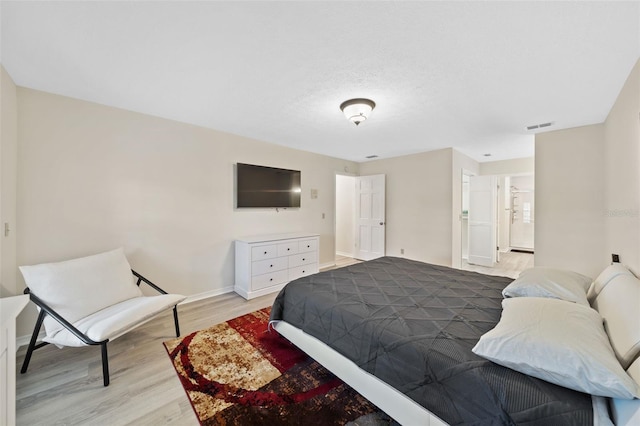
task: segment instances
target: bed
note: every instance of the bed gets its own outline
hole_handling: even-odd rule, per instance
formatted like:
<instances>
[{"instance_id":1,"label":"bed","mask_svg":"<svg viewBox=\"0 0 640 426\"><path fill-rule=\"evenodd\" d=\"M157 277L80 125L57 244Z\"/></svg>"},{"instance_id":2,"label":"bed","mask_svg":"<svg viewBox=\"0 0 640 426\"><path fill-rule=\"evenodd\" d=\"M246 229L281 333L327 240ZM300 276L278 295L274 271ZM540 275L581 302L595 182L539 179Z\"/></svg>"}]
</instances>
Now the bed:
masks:
<instances>
[{"instance_id":1,"label":"bed","mask_svg":"<svg viewBox=\"0 0 640 426\"><path fill-rule=\"evenodd\" d=\"M608 424L605 400L504 367L477 355L473 351L480 338L494 328L501 318L504 289L514 280L509 278L492 276L399 258L386 257L344 268L323 272L291 282L279 294L272 307L272 326L278 331L402 424L576 424Z\"/></svg>"}]
</instances>

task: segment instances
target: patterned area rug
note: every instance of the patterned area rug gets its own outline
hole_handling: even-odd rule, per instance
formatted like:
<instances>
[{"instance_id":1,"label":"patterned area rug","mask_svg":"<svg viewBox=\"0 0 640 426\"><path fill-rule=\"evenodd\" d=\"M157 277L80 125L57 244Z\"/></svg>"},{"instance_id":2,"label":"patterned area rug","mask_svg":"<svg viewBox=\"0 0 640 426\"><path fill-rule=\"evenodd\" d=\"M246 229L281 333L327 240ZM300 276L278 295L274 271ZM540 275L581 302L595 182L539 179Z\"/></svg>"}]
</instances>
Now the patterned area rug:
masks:
<instances>
[{"instance_id":1,"label":"patterned area rug","mask_svg":"<svg viewBox=\"0 0 640 426\"><path fill-rule=\"evenodd\" d=\"M165 343L166 349L197 416L202 425L348 425L388 425L393 421L364 398L276 332L267 330L270 308L266 308Z\"/></svg>"}]
</instances>

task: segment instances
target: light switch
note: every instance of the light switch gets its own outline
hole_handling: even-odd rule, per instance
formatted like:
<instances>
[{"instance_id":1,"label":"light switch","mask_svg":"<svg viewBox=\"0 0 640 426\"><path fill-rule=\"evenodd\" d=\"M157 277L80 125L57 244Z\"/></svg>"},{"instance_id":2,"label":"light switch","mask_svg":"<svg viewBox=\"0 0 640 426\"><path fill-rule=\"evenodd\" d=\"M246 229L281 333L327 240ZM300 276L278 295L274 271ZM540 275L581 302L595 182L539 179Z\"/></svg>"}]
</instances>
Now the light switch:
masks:
<instances>
[{"instance_id":1,"label":"light switch","mask_svg":"<svg viewBox=\"0 0 640 426\"><path fill-rule=\"evenodd\" d=\"M316 189L311 189L311 199L317 199L318 197L318 190Z\"/></svg>"}]
</instances>

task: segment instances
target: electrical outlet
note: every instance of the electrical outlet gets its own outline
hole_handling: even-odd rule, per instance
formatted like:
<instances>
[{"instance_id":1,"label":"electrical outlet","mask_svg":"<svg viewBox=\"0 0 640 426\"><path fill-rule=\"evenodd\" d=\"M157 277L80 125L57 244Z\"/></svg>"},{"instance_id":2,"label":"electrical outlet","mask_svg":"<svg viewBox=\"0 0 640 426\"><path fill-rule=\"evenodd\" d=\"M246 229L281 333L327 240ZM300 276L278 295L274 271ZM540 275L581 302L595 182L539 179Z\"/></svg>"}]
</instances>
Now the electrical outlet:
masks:
<instances>
[{"instance_id":1,"label":"electrical outlet","mask_svg":"<svg viewBox=\"0 0 640 426\"><path fill-rule=\"evenodd\" d=\"M619 255L617 254L612 254L612 263L620 263Z\"/></svg>"},{"instance_id":2,"label":"electrical outlet","mask_svg":"<svg viewBox=\"0 0 640 426\"><path fill-rule=\"evenodd\" d=\"M400 254L404 254L404 248L401 248L400 250Z\"/></svg>"}]
</instances>

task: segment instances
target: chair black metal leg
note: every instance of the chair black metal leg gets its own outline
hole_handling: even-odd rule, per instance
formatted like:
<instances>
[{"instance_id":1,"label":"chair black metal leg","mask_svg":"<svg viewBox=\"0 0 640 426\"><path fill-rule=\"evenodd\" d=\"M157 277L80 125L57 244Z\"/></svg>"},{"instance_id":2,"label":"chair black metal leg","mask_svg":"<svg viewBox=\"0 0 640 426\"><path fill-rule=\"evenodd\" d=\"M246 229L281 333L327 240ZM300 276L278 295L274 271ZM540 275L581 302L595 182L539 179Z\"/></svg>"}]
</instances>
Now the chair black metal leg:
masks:
<instances>
[{"instance_id":1,"label":"chair black metal leg","mask_svg":"<svg viewBox=\"0 0 640 426\"><path fill-rule=\"evenodd\" d=\"M33 352L36 348L36 343L44 318L46 314L44 310L40 310L34 329L27 351L23 364L21 368L21 374L24 374L27 370Z\"/></svg>"},{"instance_id":2,"label":"chair black metal leg","mask_svg":"<svg viewBox=\"0 0 640 426\"><path fill-rule=\"evenodd\" d=\"M179 323L178 319L177 306L174 306L173 310L174 320L176 332L176 337L180 337Z\"/></svg>"},{"instance_id":3,"label":"chair black metal leg","mask_svg":"<svg viewBox=\"0 0 640 426\"><path fill-rule=\"evenodd\" d=\"M103 379L104 385L105 387L109 385L109 369L108 365L107 348L107 342L102 342L104 343L101 343L102 360L103 374Z\"/></svg>"}]
</instances>

